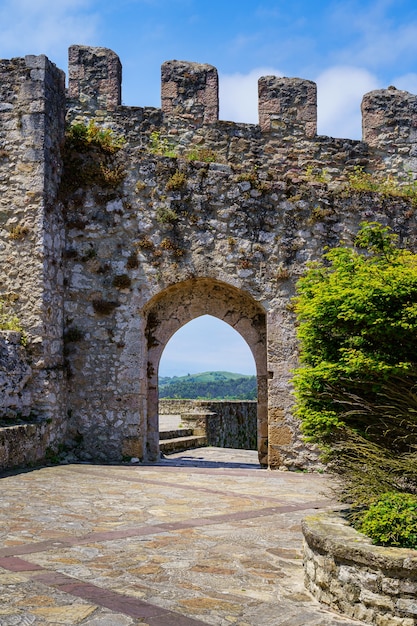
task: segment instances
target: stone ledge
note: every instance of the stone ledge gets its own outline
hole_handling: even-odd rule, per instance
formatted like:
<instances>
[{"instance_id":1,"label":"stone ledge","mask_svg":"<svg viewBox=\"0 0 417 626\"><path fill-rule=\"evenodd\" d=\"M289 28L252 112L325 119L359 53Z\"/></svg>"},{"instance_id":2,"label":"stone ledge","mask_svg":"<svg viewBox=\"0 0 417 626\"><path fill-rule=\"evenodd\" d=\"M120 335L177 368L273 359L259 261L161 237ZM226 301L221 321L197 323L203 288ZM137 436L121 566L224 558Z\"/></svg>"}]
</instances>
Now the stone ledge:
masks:
<instances>
[{"instance_id":1,"label":"stone ledge","mask_svg":"<svg viewBox=\"0 0 417 626\"><path fill-rule=\"evenodd\" d=\"M370 539L356 531L339 515L333 512L310 516L303 520L305 583L306 588L322 603L341 613L377 626L415 626L417 622L417 550L381 547L373 545Z\"/></svg>"},{"instance_id":2,"label":"stone ledge","mask_svg":"<svg viewBox=\"0 0 417 626\"><path fill-rule=\"evenodd\" d=\"M0 470L24 466L42 461L45 457L47 448L50 443L53 425L47 421L8 426L0 428Z\"/></svg>"}]
</instances>

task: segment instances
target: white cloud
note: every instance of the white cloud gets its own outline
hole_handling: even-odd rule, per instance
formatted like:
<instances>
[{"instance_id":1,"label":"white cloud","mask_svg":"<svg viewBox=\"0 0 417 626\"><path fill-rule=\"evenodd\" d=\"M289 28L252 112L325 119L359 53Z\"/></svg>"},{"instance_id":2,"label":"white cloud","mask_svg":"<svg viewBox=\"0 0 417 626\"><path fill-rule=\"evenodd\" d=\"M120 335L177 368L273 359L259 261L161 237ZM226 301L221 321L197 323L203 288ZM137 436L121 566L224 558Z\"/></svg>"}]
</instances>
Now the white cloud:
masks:
<instances>
[{"instance_id":1,"label":"white cloud","mask_svg":"<svg viewBox=\"0 0 417 626\"><path fill-rule=\"evenodd\" d=\"M7 0L0 5L0 57L5 58L12 56L23 56L27 54L47 54L52 60L62 67L62 61L66 61L67 47L73 43L90 43L95 39L98 21L98 15L92 11L93 0L58 0L54 2L47 0Z\"/></svg>"},{"instance_id":2,"label":"white cloud","mask_svg":"<svg viewBox=\"0 0 417 626\"><path fill-rule=\"evenodd\" d=\"M321 73L316 80L318 88L318 133L325 135L353 139L361 139L361 116L360 107L362 99L365 93L380 88L375 76L367 70L358 67L340 66L330 68Z\"/></svg>"},{"instance_id":3,"label":"white cloud","mask_svg":"<svg viewBox=\"0 0 417 626\"><path fill-rule=\"evenodd\" d=\"M252 70L246 74L238 73L220 75L219 82L220 119L229 121L251 123L258 124L258 77L270 75L283 76L279 70L269 67L260 67Z\"/></svg>"},{"instance_id":4,"label":"white cloud","mask_svg":"<svg viewBox=\"0 0 417 626\"><path fill-rule=\"evenodd\" d=\"M392 84L398 89L402 90L407 91L413 94L417 94L417 73L410 73L397 77L392 80Z\"/></svg>"}]
</instances>

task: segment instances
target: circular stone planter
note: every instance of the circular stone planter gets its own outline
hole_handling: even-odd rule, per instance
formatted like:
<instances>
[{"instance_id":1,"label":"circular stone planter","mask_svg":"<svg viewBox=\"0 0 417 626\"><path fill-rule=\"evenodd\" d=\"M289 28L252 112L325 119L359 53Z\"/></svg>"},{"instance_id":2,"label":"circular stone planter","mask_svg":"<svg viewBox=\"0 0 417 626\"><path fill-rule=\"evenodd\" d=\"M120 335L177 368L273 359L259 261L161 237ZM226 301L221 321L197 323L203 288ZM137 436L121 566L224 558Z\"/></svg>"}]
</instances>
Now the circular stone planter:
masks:
<instances>
[{"instance_id":1,"label":"circular stone planter","mask_svg":"<svg viewBox=\"0 0 417 626\"><path fill-rule=\"evenodd\" d=\"M345 615L379 626L415 626L417 622L417 550L384 547L372 545L371 540L351 527L341 516L333 512L308 517L303 520L305 586L320 602Z\"/></svg>"}]
</instances>

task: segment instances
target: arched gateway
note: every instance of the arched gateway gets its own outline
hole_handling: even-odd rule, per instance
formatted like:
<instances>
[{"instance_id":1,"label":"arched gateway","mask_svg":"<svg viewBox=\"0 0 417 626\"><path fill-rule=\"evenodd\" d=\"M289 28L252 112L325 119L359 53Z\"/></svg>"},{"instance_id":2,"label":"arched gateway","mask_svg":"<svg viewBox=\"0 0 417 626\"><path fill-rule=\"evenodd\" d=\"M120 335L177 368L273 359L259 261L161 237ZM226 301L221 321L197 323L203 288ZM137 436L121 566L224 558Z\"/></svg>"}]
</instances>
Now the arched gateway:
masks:
<instances>
[{"instance_id":1,"label":"arched gateway","mask_svg":"<svg viewBox=\"0 0 417 626\"><path fill-rule=\"evenodd\" d=\"M247 342L252 352L256 366L258 389L258 454L261 465L268 465L267 416L267 369L266 346L266 315L261 305L254 300L249 294L226 283L210 278L199 278L183 281L169 287L151 299L145 308L146 330L148 353L147 433L146 437L147 455L149 460L157 460L159 452L158 413L158 384L157 377L160 358L167 343L177 330L193 319L205 314L214 316L231 325Z\"/></svg>"},{"instance_id":2,"label":"arched gateway","mask_svg":"<svg viewBox=\"0 0 417 626\"><path fill-rule=\"evenodd\" d=\"M192 319L207 312L232 325L248 342L256 363L258 379L258 439L260 462L271 467L310 467L318 458L301 439L297 421L292 411L291 373L297 362L297 343L291 297L308 261L320 258L325 247L351 242L360 222L374 220L392 226L410 249L417 249L417 217L412 198L399 191L417 179L416 96L393 88L371 92L362 98L363 141L316 136L316 85L309 80L268 76L259 79L259 124L240 124L218 120L218 73L213 66L172 60L162 64L161 109L121 105L121 62L108 48L70 47L67 91L64 73L43 55L0 61L0 296L20 319L27 335L27 351L22 350L18 338L0 335L0 349L6 372L17 371L16 377L0 377L0 414L36 417L35 433L25 449L24 462L34 461L63 446L72 447L83 460L118 461L123 458L156 459L158 454L157 373L162 350L175 331ZM388 179L394 193L374 191Z\"/></svg>"}]
</instances>

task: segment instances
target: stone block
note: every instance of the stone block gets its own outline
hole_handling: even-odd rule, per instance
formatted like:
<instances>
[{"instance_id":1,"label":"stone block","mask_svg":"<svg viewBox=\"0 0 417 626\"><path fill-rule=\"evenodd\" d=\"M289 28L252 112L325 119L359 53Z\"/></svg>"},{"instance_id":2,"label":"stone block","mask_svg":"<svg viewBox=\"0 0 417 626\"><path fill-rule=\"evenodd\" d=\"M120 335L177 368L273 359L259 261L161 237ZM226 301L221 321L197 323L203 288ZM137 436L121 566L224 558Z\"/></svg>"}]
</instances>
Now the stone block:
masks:
<instances>
[{"instance_id":1,"label":"stone block","mask_svg":"<svg viewBox=\"0 0 417 626\"><path fill-rule=\"evenodd\" d=\"M394 603L391 597L384 595L372 592L367 589L362 589L360 596L360 601L368 607L389 610L391 611L394 607Z\"/></svg>"},{"instance_id":2,"label":"stone block","mask_svg":"<svg viewBox=\"0 0 417 626\"><path fill-rule=\"evenodd\" d=\"M278 426L274 424L270 424L269 429L269 443L271 447L287 446L291 444L293 438L293 434L290 428L284 425Z\"/></svg>"},{"instance_id":3,"label":"stone block","mask_svg":"<svg viewBox=\"0 0 417 626\"><path fill-rule=\"evenodd\" d=\"M397 600L396 605L397 610L404 612L408 616L413 616L417 617L417 598L401 598Z\"/></svg>"},{"instance_id":4,"label":"stone block","mask_svg":"<svg viewBox=\"0 0 417 626\"><path fill-rule=\"evenodd\" d=\"M128 437L123 440L122 445L122 455L125 457L135 457L143 460L143 442L142 438L138 437Z\"/></svg>"}]
</instances>

